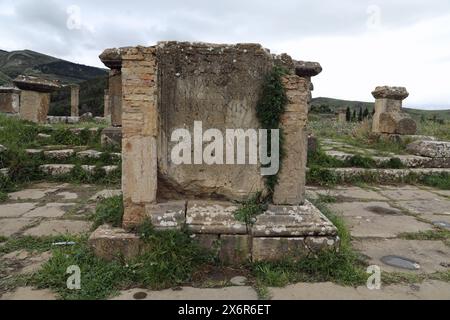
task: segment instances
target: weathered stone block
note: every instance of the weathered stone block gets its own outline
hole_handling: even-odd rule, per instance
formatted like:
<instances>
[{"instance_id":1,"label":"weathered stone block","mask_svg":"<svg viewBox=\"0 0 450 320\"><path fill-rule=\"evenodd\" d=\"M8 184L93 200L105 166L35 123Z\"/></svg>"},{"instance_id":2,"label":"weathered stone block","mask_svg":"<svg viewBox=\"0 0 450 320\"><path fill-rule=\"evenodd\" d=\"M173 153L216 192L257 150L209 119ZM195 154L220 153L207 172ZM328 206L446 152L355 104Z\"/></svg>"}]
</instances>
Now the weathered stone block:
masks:
<instances>
[{"instance_id":1,"label":"weathered stone block","mask_svg":"<svg viewBox=\"0 0 450 320\"><path fill-rule=\"evenodd\" d=\"M101 136L101 142L102 146L106 146L110 145L121 146L122 144L122 128L120 127L109 127L111 128L106 128L102 131Z\"/></svg>"},{"instance_id":2,"label":"weathered stone block","mask_svg":"<svg viewBox=\"0 0 450 320\"><path fill-rule=\"evenodd\" d=\"M143 243L137 234L128 233L124 230L119 228L113 228L107 225L103 225L93 232L89 238L89 245L97 256L109 261L116 259L131 259L139 255Z\"/></svg>"},{"instance_id":3,"label":"weathered stone block","mask_svg":"<svg viewBox=\"0 0 450 320\"><path fill-rule=\"evenodd\" d=\"M228 202L210 201L189 201L187 206L186 223L189 230L195 233L216 234L247 234L247 228L246 224L235 219L234 212L239 208L233 204Z\"/></svg>"},{"instance_id":4,"label":"weathered stone block","mask_svg":"<svg viewBox=\"0 0 450 320\"><path fill-rule=\"evenodd\" d=\"M241 265L251 260L252 244L251 240L251 236L245 235L220 235L220 247L219 258L222 263L232 265Z\"/></svg>"},{"instance_id":5,"label":"weathered stone block","mask_svg":"<svg viewBox=\"0 0 450 320\"><path fill-rule=\"evenodd\" d=\"M10 113L14 114L19 113L20 101L20 92L21 91L16 88L12 87L0 87L0 112L5 113Z\"/></svg>"},{"instance_id":6,"label":"weathered stone block","mask_svg":"<svg viewBox=\"0 0 450 320\"><path fill-rule=\"evenodd\" d=\"M170 201L165 203L151 204L147 205L145 209L146 210L146 214L150 219L153 225L156 230L166 230L175 229L180 230L184 226L185 222L186 205L186 201Z\"/></svg>"},{"instance_id":7,"label":"weathered stone block","mask_svg":"<svg viewBox=\"0 0 450 320\"><path fill-rule=\"evenodd\" d=\"M450 158L450 142L444 141L420 141L420 140L412 143L407 146L407 150L411 153L419 156L423 156L433 158Z\"/></svg>"},{"instance_id":8,"label":"weathered stone block","mask_svg":"<svg viewBox=\"0 0 450 320\"><path fill-rule=\"evenodd\" d=\"M303 206L280 206L270 205L267 211L263 214L258 216L256 223L252 226L251 230L253 237L295 237L318 236L334 236L338 233L336 227L313 205L307 200Z\"/></svg>"},{"instance_id":9,"label":"weathered stone block","mask_svg":"<svg viewBox=\"0 0 450 320\"><path fill-rule=\"evenodd\" d=\"M267 238L253 238L252 258L253 262L264 261L278 261L286 259L298 260L307 257L310 252L307 246L306 246L304 238L287 238L273 237Z\"/></svg>"}]
</instances>

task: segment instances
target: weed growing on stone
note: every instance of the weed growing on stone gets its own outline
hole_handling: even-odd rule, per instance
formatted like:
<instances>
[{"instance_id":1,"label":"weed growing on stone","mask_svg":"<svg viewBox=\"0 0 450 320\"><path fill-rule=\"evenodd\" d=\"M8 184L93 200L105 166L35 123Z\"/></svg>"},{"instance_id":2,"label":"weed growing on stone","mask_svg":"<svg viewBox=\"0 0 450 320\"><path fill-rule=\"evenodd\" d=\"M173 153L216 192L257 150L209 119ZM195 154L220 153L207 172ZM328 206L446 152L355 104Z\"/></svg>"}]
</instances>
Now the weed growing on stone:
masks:
<instances>
[{"instance_id":1,"label":"weed growing on stone","mask_svg":"<svg viewBox=\"0 0 450 320\"><path fill-rule=\"evenodd\" d=\"M76 238L71 236L56 236L40 237L24 236L26 237L15 238L11 238L5 239L4 244L0 248L0 254L5 254L19 250L26 250L32 252L43 252L51 250L54 246L55 243L70 242L76 241Z\"/></svg>"},{"instance_id":2,"label":"weed growing on stone","mask_svg":"<svg viewBox=\"0 0 450 320\"><path fill-rule=\"evenodd\" d=\"M246 223L248 225L252 225L256 221L256 217L264 212L267 206L263 202L262 198L262 194L259 192L254 195L247 200L246 200L241 203L239 208L235 211L234 216L236 220Z\"/></svg>"},{"instance_id":3,"label":"weed growing on stone","mask_svg":"<svg viewBox=\"0 0 450 320\"><path fill-rule=\"evenodd\" d=\"M256 113L262 128L265 129L280 129L281 117L285 111L288 100L281 78L287 72L282 68L278 67L274 67L271 73L268 74L263 85L262 92L256 108ZM276 175L266 177L266 185L270 193L269 198L273 195L275 187L278 182L278 176ZM279 163L281 169L284 152L283 151L283 132L280 130L279 153ZM271 151L271 137L270 130L267 139L267 150Z\"/></svg>"},{"instance_id":4,"label":"weed growing on stone","mask_svg":"<svg viewBox=\"0 0 450 320\"><path fill-rule=\"evenodd\" d=\"M339 183L340 177L331 169L325 168L318 166L313 166L308 168L310 169L307 171L306 178L308 184L312 184L321 186L332 187Z\"/></svg>"},{"instance_id":5,"label":"weed growing on stone","mask_svg":"<svg viewBox=\"0 0 450 320\"><path fill-rule=\"evenodd\" d=\"M92 218L93 222L93 229L95 229L101 225L105 224L109 224L115 227L121 227L122 223L123 213L123 198L124 197L120 196L105 199L99 202L96 208L96 211Z\"/></svg>"}]
</instances>

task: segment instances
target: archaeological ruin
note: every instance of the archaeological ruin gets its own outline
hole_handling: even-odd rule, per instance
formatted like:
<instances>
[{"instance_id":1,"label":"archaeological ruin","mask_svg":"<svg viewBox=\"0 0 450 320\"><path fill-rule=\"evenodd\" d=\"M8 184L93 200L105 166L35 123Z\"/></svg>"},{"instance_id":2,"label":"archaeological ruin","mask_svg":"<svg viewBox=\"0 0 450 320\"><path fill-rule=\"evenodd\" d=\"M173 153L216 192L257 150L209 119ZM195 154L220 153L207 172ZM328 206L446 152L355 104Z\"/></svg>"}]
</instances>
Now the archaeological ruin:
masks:
<instances>
[{"instance_id":1,"label":"archaeological ruin","mask_svg":"<svg viewBox=\"0 0 450 320\"><path fill-rule=\"evenodd\" d=\"M113 129L122 131L122 187L124 202L123 230L100 227L91 237L90 242L97 254L109 258L118 253L128 256L137 255L142 248L136 235L127 232L148 219L157 230L188 228L205 247L211 248L214 243L219 243L219 255L222 261L229 263L242 263L248 260L278 260L287 256L300 258L322 249L337 248L339 244L337 230L329 220L305 198L305 182L307 154L307 139L306 126L312 87L311 78L323 71L319 63L296 61L287 55L274 55L258 44L245 44L227 45L180 42L162 42L150 47L130 47L105 50L99 58L111 69L109 80L109 99ZM261 164L222 164L224 155L211 146L235 145L246 141L236 136L220 142L217 137L231 129L241 129L243 133L253 129L274 129L262 127L256 112L265 81L274 68L285 70L280 80L288 101L278 126L283 134L283 150L277 184L270 190L261 171ZM194 163L176 164L171 157L173 149L179 142L172 136L178 129L194 138L192 143L216 160L209 164L199 161L194 151ZM265 195L272 194L272 203L251 223L239 222L234 215L239 206L238 202L249 198L258 193ZM203 138L194 133L194 123L202 123ZM245 159L250 158L250 148L246 148Z\"/></svg>"},{"instance_id":2,"label":"archaeological ruin","mask_svg":"<svg viewBox=\"0 0 450 320\"><path fill-rule=\"evenodd\" d=\"M416 134L417 128L415 121L408 115L402 111L402 101L410 95L404 87L396 87L382 86L375 89L372 94L376 100L375 103L375 112L373 119L372 132L387 135L412 135Z\"/></svg>"},{"instance_id":3,"label":"archaeological ruin","mask_svg":"<svg viewBox=\"0 0 450 320\"><path fill-rule=\"evenodd\" d=\"M30 76L19 76L14 80L14 84L21 90L20 95L20 117L22 119L37 123L46 123L50 104L50 94L51 92L60 88L59 83Z\"/></svg>"},{"instance_id":4,"label":"archaeological ruin","mask_svg":"<svg viewBox=\"0 0 450 320\"><path fill-rule=\"evenodd\" d=\"M12 87L0 87L0 112L3 113L12 114L16 115L19 114L20 108L20 90L16 88Z\"/></svg>"}]
</instances>

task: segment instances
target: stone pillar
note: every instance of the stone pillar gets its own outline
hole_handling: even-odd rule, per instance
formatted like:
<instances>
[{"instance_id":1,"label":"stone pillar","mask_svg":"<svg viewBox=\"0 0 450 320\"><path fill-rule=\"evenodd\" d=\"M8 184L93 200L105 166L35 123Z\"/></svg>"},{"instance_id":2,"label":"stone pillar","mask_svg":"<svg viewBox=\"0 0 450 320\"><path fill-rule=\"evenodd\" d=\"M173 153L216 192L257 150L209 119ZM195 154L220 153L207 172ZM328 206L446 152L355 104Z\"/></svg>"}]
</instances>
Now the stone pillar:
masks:
<instances>
[{"instance_id":1,"label":"stone pillar","mask_svg":"<svg viewBox=\"0 0 450 320\"><path fill-rule=\"evenodd\" d=\"M71 117L78 117L79 115L79 96L80 86L75 84L74 84L70 86L71 90Z\"/></svg>"},{"instance_id":2,"label":"stone pillar","mask_svg":"<svg viewBox=\"0 0 450 320\"><path fill-rule=\"evenodd\" d=\"M50 93L61 86L56 82L29 76L19 76L14 80L14 84L21 90L20 101L20 116L22 119L38 123L46 123L50 102Z\"/></svg>"},{"instance_id":3,"label":"stone pillar","mask_svg":"<svg viewBox=\"0 0 450 320\"><path fill-rule=\"evenodd\" d=\"M156 81L157 73L155 48L136 47L111 50L107 50L100 56L104 63L114 59L119 60L122 68L119 75L116 71L110 78L110 97L112 105L113 122L118 120L114 116L117 111L117 92L123 92L123 99L121 103L122 115L121 119L122 129L122 156L122 187L125 211L123 221L124 228L129 229L139 224L148 216L147 212L156 201L157 185L157 147L158 125L157 96L157 86ZM122 81L119 88L119 77Z\"/></svg>"},{"instance_id":4,"label":"stone pillar","mask_svg":"<svg viewBox=\"0 0 450 320\"><path fill-rule=\"evenodd\" d=\"M307 135L306 128L309 106L311 99L311 77L319 74L322 70L320 64L311 62L296 62L295 69L296 75L285 75L282 80L287 94L288 102L285 112L281 118L281 126L284 136L284 143L283 147L285 151L284 156L281 161L281 169L278 175L279 181L275 188L273 198L274 204L281 205L300 205L304 203L305 199L306 170L307 154Z\"/></svg>"},{"instance_id":5,"label":"stone pillar","mask_svg":"<svg viewBox=\"0 0 450 320\"><path fill-rule=\"evenodd\" d=\"M415 121L406 114L402 112L402 101L410 95L404 87L392 87L384 86L382 87L377 87L372 93L375 99L375 113L373 117L373 121L372 130L374 133L387 134L413 135L416 133L417 127Z\"/></svg>"},{"instance_id":6,"label":"stone pillar","mask_svg":"<svg viewBox=\"0 0 450 320\"><path fill-rule=\"evenodd\" d=\"M0 87L0 111L1 113L5 113L18 114L20 109L20 90L16 88L12 87Z\"/></svg>"},{"instance_id":7,"label":"stone pillar","mask_svg":"<svg viewBox=\"0 0 450 320\"><path fill-rule=\"evenodd\" d=\"M104 117L106 118L110 118L111 116L111 110L109 94L109 90L107 88L104 92Z\"/></svg>"},{"instance_id":8,"label":"stone pillar","mask_svg":"<svg viewBox=\"0 0 450 320\"><path fill-rule=\"evenodd\" d=\"M109 96L110 102L111 120L112 126L117 127L122 125L122 73L120 69L111 69L109 77Z\"/></svg>"}]
</instances>

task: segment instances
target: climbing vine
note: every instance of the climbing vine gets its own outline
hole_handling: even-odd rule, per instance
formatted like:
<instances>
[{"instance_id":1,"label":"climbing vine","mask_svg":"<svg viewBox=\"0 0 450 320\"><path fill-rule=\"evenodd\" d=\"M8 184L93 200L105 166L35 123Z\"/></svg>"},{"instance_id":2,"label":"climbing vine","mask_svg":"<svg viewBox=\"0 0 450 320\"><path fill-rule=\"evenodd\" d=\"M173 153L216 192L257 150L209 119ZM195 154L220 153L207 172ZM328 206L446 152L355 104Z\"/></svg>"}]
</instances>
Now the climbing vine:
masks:
<instances>
[{"instance_id":1,"label":"climbing vine","mask_svg":"<svg viewBox=\"0 0 450 320\"><path fill-rule=\"evenodd\" d=\"M257 116L263 129L280 129L280 135L279 151L280 159L280 170L282 165L282 160L284 156L283 143L283 133L280 126L281 117L285 111L288 100L282 81L282 76L286 74L286 70L276 65L271 72L267 75L262 88L262 93L257 105ZM274 189L278 182L278 175L266 176L265 182L269 193L269 200L272 200ZM271 135L269 130L268 139L268 151L270 157L271 155Z\"/></svg>"}]
</instances>

